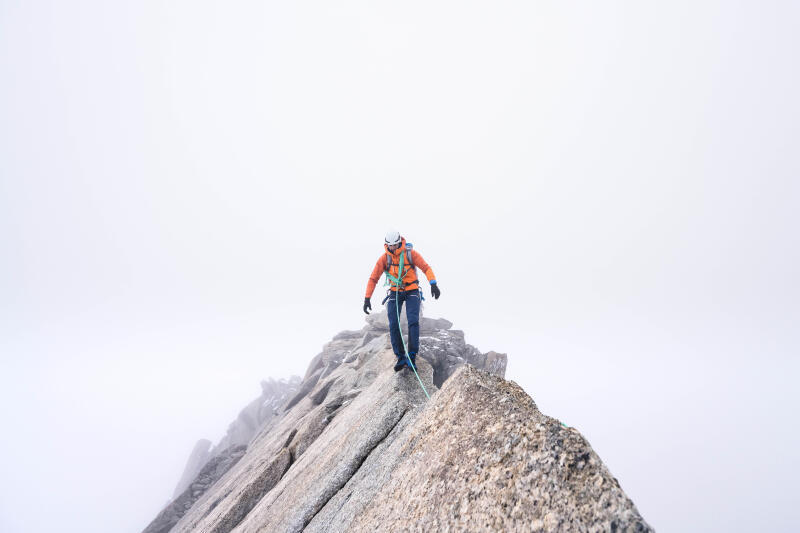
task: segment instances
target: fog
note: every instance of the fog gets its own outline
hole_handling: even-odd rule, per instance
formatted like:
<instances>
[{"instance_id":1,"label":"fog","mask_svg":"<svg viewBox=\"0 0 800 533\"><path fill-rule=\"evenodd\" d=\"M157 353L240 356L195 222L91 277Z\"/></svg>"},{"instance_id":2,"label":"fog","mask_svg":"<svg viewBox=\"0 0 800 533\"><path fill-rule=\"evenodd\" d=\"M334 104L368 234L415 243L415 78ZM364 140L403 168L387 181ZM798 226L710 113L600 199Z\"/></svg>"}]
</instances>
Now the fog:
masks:
<instances>
[{"instance_id":1,"label":"fog","mask_svg":"<svg viewBox=\"0 0 800 533\"><path fill-rule=\"evenodd\" d=\"M169 499L196 439L218 440L243 406L260 393L259 380L303 375L309 361L336 332L363 327L363 291L388 229L397 228L434 268L443 296L425 303L424 315L449 319L478 350L508 353L507 378L521 384L543 412L575 427L586 437L648 522L660 531L789 531L796 528L798 422L800 219L798 4L791 2L376 2L0 1L0 478L1 532L140 532ZM383 294L379 287L371 301L377 311Z\"/></svg>"}]
</instances>

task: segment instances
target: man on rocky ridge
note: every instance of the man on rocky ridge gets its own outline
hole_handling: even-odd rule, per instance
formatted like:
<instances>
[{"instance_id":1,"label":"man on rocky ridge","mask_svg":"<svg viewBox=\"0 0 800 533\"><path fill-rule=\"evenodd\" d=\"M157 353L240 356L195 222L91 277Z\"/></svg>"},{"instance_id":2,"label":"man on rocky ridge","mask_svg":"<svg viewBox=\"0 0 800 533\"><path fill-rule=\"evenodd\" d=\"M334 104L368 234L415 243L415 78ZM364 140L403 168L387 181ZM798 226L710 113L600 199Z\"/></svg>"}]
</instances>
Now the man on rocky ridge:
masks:
<instances>
[{"instance_id":1,"label":"man on rocky ridge","mask_svg":"<svg viewBox=\"0 0 800 533\"><path fill-rule=\"evenodd\" d=\"M417 267L422 269L430 284L432 296L437 299L441 294L432 269L418 252L396 231L387 232L384 245L385 253L380 256L368 280L363 308L367 315L372 308L370 299L382 273L386 273L390 288L385 299L390 328L390 335L392 347L397 359L394 370L399 371L410 362L415 367L419 343L419 316L421 295L419 288L419 279L416 272ZM408 358L406 358L399 318L403 303L406 303L406 313L408 324Z\"/></svg>"}]
</instances>

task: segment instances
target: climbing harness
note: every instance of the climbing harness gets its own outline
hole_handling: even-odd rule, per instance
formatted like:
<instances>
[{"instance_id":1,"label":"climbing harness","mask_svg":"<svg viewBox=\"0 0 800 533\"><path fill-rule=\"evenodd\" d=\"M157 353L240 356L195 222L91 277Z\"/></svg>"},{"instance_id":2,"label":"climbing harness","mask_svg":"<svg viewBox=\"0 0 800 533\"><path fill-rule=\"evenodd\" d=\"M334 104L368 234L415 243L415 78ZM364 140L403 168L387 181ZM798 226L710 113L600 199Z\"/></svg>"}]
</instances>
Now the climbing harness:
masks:
<instances>
[{"instance_id":1,"label":"climbing harness","mask_svg":"<svg viewBox=\"0 0 800 533\"><path fill-rule=\"evenodd\" d=\"M389 285L393 282L394 286L398 288L397 293L402 291L405 292L405 284L401 281L408 271L403 272L404 261L404 257L407 253L410 256L411 245L407 243L407 247L406 254L400 254L398 273L398 277L392 276L387 265L386 276L386 280L385 285ZM408 353L408 349L400 326L399 295L398 293L395 299L396 305L397 323L406 358L410 367L414 372L427 398L431 399ZM382 303L383 305L389 297L389 293ZM419 279L414 282L418 284ZM422 295L422 291L420 291L420 296ZM389 292L392 292L390 287Z\"/></svg>"}]
</instances>

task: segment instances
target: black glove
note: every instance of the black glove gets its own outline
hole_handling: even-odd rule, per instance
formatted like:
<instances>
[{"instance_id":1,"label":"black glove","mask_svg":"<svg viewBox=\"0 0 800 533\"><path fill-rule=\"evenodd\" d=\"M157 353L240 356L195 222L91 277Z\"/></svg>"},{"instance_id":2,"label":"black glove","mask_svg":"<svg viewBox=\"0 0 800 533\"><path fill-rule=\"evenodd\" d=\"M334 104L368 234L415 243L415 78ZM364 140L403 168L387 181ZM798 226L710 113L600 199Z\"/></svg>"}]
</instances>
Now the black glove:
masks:
<instances>
[{"instance_id":1,"label":"black glove","mask_svg":"<svg viewBox=\"0 0 800 533\"><path fill-rule=\"evenodd\" d=\"M440 295L440 290L438 286L438 283L436 284L431 285L431 295L436 299L438 299Z\"/></svg>"},{"instance_id":2,"label":"black glove","mask_svg":"<svg viewBox=\"0 0 800 533\"><path fill-rule=\"evenodd\" d=\"M369 311L366 309L372 309L371 307L371 303L370 298L365 297L364 301L363 310L366 314L369 314Z\"/></svg>"}]
</instances>

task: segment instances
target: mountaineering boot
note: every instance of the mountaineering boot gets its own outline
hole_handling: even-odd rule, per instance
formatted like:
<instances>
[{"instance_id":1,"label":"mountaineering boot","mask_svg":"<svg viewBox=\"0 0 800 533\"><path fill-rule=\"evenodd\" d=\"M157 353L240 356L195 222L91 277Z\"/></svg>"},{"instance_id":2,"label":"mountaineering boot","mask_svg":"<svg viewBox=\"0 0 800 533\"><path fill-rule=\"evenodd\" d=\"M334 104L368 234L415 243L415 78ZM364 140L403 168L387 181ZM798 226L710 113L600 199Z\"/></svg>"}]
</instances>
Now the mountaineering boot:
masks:
<instances>
[{"instance_id":1,"label":"mountaineering boot","mask_svg":"<svg viewBox=\"0 0 800 533\"><path fill-rule=\"evenodd\" d=\"M394 370L395 372L399 371L405 366L407 366L407 362L405 356L399 356L398 355L396 364L394 366Z\"/></svg>"},{"instance_id":2,"label":"mountaineering boot","mask_svg":"<svg viewBox=\"0 0 800 533\"><path fill-rule=\"evenodd\" d=\"M413 369L416 369L416 355L418 354L409 354L410 362L411 360L411 365L413 365ZM406 366L409 366L407 360L406 362Z\"/></svg>"}]
</instances>

